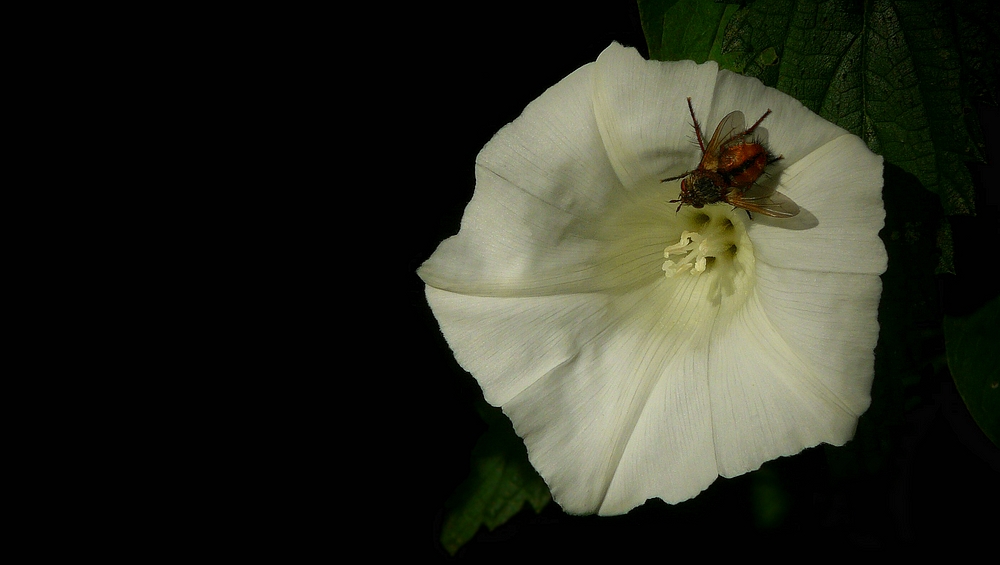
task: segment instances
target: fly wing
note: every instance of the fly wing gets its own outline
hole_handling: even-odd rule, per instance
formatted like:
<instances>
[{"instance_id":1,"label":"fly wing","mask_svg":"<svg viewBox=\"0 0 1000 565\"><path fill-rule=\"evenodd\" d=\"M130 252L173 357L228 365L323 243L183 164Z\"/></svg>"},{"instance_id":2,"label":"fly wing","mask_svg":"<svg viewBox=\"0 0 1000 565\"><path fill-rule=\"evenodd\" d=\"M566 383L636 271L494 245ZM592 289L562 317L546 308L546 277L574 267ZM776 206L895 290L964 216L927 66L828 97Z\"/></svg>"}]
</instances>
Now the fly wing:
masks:
<instances>
[{"instance_id":1,"label":"fly wing","mask_svg":"<svg viewBox=\"0 0 1000 565\"><path fill-rule=\"evenodd\" d=\"M737 110L726 115L718 125L711 139L706 147L700 167L709 170L714 170L718 168L718 159L723 147L734 139L739 137L745 130L745 118L742 112Z\"/></svg>"},{"instance_id":2,"label":"fly wing","mask_svg":"<svg viewBox=\"0 0 1000 565\"><path fill-rule=\"evenodd\" d=\"M723 118L717 127L713 135L706 148L706 153L718 155L722 147L741 135L745 130L745 121L744 114L738 110L732 112Z\"/></svg>"},{"instance_id":3,"label":"fly wing","mask_svg":"<svg viewBox=\"0 0 1000 565\"><path fill-rule=\"evenodd\" d=\"M783 218L793 217L799 213L800 209L798 205L788 197L777 191L755 184L745 192L734 190L729 193L725 199L731 205L772 217Z\"/></svg>"}]
</instances>

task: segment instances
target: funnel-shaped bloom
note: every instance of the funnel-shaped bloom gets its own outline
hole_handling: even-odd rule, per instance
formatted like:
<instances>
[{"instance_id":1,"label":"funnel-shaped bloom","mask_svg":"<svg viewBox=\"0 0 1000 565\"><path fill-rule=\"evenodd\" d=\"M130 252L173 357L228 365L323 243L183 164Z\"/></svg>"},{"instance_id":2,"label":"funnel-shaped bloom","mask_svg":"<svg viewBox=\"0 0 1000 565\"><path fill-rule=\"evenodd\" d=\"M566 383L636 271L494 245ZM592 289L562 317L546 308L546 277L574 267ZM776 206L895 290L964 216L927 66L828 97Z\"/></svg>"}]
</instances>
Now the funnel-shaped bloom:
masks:
<instances>
[{"instance_id":1,"label":"funnel-shaped bloom","mask_svg":"<svg viewBox=\"0 0 1000 565\"><path fill-rule=\"evenodd\" d=\"M477 186L457 235L446 240L419 270L432 309L459 363L479 381L488 402L501 407L525 442L531 461L566 512L620 514L655 496L672 503L696 496L719 476L730 477L756 469L767 460L825 442L840 445L852 438L858 417L868 407L878 326L876 314L887 257L878 233L883 224L882 162L860 139L815 115L795 100L752 79L719 70L715 64L650 62L616 44L548 90L486 145L476 160ZM685 98L690 97L707 136L727 113L738 109L754 119L772 109L765 123L772 152L782 156L758 182L772 183L802 208L795 218L777 220L720 204L675 209L681 181L659 182L697 167L700 157Z\"/></svg>"}]
</instances>

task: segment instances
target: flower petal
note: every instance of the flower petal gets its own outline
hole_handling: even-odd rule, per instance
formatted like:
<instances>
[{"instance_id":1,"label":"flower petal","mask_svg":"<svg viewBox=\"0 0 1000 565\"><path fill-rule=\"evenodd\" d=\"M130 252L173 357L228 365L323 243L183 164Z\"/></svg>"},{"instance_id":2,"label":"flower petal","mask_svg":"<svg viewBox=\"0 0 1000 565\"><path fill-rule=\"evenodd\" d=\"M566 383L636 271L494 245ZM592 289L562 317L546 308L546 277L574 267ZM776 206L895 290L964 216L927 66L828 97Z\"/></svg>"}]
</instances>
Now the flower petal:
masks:
<instances>
[{"instance_id":1,"label":"flower petal","mask_svg":"<svg viewBox=\"0 0 1000 565\"><path fill-rule=\"evenodd\" d=\"M640 415L599 510L601 514L621 514L655 496L673 504L694 496L719 476L732 477L757 469L765 461L823 443L841 445L852 437L859 415L868 409L878 331L877 308L882 284L878 276L795 271L757 264L755 297L730 319L721 310L715 320L715 331L708 341L691 340L664 367Z\"/></svg>"},{"instance_id":2,"label":"flower petal","mask_svg":"<svg viewBox=\"0 0 1000 565\"><path fill-rule=\"evenodd\" d=\"M700 156L686 101L688 95L694 100L710 100L718 74L717 63L711 62L699 65L691 61L665 63L644 60L635 49L623 47L615 42L602 53L595 64L593 98L594 110L608 156L624 187L631 189L652 178L658 179L682 173L697 166Z\"/></svg>"},{"instance_id":3,"label":"flower petal","mask_svg":"<svg viewBox=\"0 0 1000 565\"><path fill-rule=\"evenodd\" d=\"M724 116L734 110L740 110L744 113L747 127L755 123L769 109L773 112L761 123L768 132L768 145L774 154L781 155L782 159L768 167L769 175L774 176L806 155L829 142L846 134L845 130L820 117L797 100L775 89L767 87L758 80L722 70L719 75L708 112L701 109L707 105L694 100L695 110L706 134L711 136L715 127Z\"/></svg>"},{"instance_id":4,"label":"flower petal","mask_svg":"<svg viewBox=\"0 0 1000 565\"><path fill-rule=\"evenodd\" d=\"M427 287L427 298L460 365L477 377L488 402L502 407L527 445L530 460L549 485L557 502L569 513L620 514L656 495L674 503L695 496L716 478L708 392L707 335L703 322L712 286L692 277L669 280L661 276L654 283L619 294L582 294L542 297L508 298L467 296Z\"/></svg>"},{"instance_id":5,"label":"flower petal","mask_svg":"<svg viewBox=\"0 0 1000 565\"><path fill-rule=\"evenodd\" d=\"M867 410L874 367L874 351L879 331L877 313L881 290L881 278L875 275L846 273L824 273L775 268L766 264L756 263L756 291L762 312L767 318L768 326L774 328L797 358L807 366L820 385L833 395L832 400L856 416ZM829 443L841 444L847 438Z\"/></svg>"},{"instance_id":6,"label":"flower petal","mask_svg":"<svg viewBox=\"0 0 1000 565\"><path fill-rule=\"evenodd\" d=\"M586 294L532 297L488 297L472 296L445 291L428 286L425 291L428 301L459 364L476 377L488 403L501 407L552 370L578 354L581 343L589 343L608 326L600 321L607 312L608 298Z\"/></svg>"},{"instance_id":7,"label":"flower petal","mask_svg":"<svg viewBox=\"0 0 1000 565\"><path fill-rule=\"evenodd\" d=\"M444 242L418 272L428 285L457 292L484 295L543 294L572 290L577 283L593 280L592 263L601 246L592 230L616 203L626 197L608 161L593 115L590 88L593 65L583 66L530 104L520 117L497 133L477 157L475 194L464 214L460 233Z\"/></svg>"},{"instance_id":8,"label":"flower petal","mask_svg":"<svg viewBox=\"0 0 1000 565\"><path fill-rule=\"evenodd\" d=\"M711 420L712 412L708 384L707 346L690 343L675 356L665 361L626 445L598 513L605 515L622 514L656 496L669 503L677 503L692 498L710 485L718 476Z\"/></svg>"},{"instance_id":9,"label":"flower petal","mask_svg":"<svg viewBox=\"0 0 1000 565\"><path fill-rule=\"evenodd\" d=\"M771 265L800 270L851 273L882 274L887 266L887 254L878 233L884 225L884 209L881 196L882 180L882 158L871 153L860 139L852 135L843 135L826 143L803 157L780 173L778 189L791 198L803 209L801 217L786 221L755 216L754 221L747 224L747 230L754 244L756 258ZM800 226L805 221L814 222L812 226ZM790 232L800 227L810 228Z\"/></svg>"},{"instance_id":10,"label":"flower petal","mask_svg":"<svg viewBox=\"0 0 1000 565\"><path fill-rule=\"evenodd\" d=\"M793 271L757 264L758 291L730 323L717 325L709 361L714 439L720 476L732 477L758 468L763 462L784 455L790 455L823 442L840 446L853 436L858 416L869 406L874 363L873 349L878 336L877 307L881 285L878 276Z\"/></svg>"}]
</instances>

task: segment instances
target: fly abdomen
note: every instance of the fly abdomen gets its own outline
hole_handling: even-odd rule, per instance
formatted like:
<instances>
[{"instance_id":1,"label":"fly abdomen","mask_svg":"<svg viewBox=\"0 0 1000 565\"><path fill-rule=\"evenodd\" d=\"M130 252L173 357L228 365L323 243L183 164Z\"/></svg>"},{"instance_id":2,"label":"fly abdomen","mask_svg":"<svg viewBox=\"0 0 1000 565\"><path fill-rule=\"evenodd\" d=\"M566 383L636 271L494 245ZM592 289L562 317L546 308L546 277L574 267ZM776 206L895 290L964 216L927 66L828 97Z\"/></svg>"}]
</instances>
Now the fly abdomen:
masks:
<instances>
[{"instance_id":1,"label":"fly abdomen","mask_svg":"<svg viewBox=\"0 0 1000 565\"><path fill-rule=\"evenodd\" d=\"M765 168L774 159L761 143L742 143L725 148L720 161L719 174L726 178L731 187L745 189L752 185L763 173Z\"/></svg>"}]
</instances>

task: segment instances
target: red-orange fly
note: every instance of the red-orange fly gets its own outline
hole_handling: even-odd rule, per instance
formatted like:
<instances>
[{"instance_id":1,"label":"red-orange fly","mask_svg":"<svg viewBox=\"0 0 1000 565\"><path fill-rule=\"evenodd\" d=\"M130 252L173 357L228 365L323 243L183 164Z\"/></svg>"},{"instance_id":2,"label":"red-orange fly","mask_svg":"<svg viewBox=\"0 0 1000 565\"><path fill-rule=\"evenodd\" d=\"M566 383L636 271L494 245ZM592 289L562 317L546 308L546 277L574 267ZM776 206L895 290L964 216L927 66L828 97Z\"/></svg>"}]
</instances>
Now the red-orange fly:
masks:
<instances>
[{"instance_id":1,"label":"red-orange fly","mask_svg":"<svg viewBox=\"0 0 1000 565\"><path fill-rule=\"evenodd\" d=\"M783 157L774 155L767 149L767 130L758 127L771 112L770 108L750 128L745 128L744 114L740 111L733 111L722 119L707 146L703 143L703 136L689 96L687 100L702 157L701 161L696 169L660 181L665 182L682 179L680 198L669 202L679 202L678 211L684 203L700 209L706 204L722 202L747 210L778 218L787 218L797 215L800 209L790 198L772 189L754 183L764 174L765 167Z\"/></svg>"}]
</instances>

